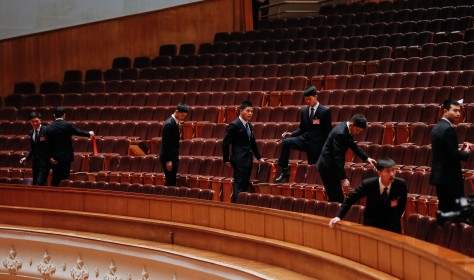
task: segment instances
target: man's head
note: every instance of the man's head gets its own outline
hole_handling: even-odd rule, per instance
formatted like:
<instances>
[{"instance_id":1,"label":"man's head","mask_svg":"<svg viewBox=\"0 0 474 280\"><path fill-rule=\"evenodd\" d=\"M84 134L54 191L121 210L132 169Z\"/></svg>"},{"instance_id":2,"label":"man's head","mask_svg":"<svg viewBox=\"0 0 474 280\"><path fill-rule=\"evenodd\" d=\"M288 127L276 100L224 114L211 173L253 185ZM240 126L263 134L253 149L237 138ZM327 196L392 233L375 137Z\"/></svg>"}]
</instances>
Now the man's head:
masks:
<instances>
[{"instance_id":1,"label":"man's head","mask_svg":"<svg viewBox=\"0 0 474 280\"><path fill-rule=\"evenodd\" d=\"M248 101L243 101L239 106L240 113L240 117L244 120L248 122L252 118L253 112L253 107L252 103Z\"/></svg>"},{"instance_id":2,"label":"man's head","mask_svg":"<svg viewBox=\"0 0 474 280\"><path fill-rule=\"evenodd\" d=\"M313 86L309 86L305 88L304 93L304 100L307 105L311 107L315 106L317 103L317 89Z\"/></svg>"},{"instance_id":3,"label":"man's head","mask_svg":"<svg viewBox=\"0 0 474 280\"><path fill-rule=\"evenodd\" d=\"M54 114L55 118L65 118L65 111L64 107L60 106L55 109Z\"/></svg>"},{"instance_id":4,"label":"man's head","mask_svg":"<svg viewBox=\"0 0 474 280\"><path fill-rule=\"evenodd\" d=\"M362 115L361 114L357 114L355 115L354 115L349 123L349 128L351 135L355 135L353 136L360 134L367 126L367 122L366 118Z\"/></svg>"},{"instance_id":5,"label":"man's head","mask_svg":"<svg viewBox=\"0 0 474 280\"><path fill-rule=\"evenodd\" d=\"M38 112L34 111L30 113L30 122L34 130L35 130L39 129L41 122L41 114Z\"/></svg>"},{"instance_id":6,"label":"man's head","mask_svg":"<svg viewBox=\"0 0 474 280\"><path fill-rule=\"evenodd\" d=\"M174 114L175 118L179 121L183 121L186 117L189 111L189 107L185 104L181 103L177 105L176 110Z\"/></svg>"},{"instance_id":7,"label":"man's head","mask_svg":"<svg viewBox=\"0 0 474 280\"><path fill-rule=\"evenodd\" d=\"M452 123L458 122L460 118L461 114L461 107L459 103L457 101L453 100L448 100L444 101L442 106L443 108L443 117L447 119Z\"/></svg>"},{"instance_id":8,"label":"man's head","mask_svg":"<svg viewBox=\"0 0 474 280\"><path fill-rule=\"evenodd\" d=\"M395 163L392 159L388 158L383 158L385 159L381 159L377 160L376 168L379 176L381 179L383 185L387 186L393 182L395 178L395 174L396 172L395 167Z\"/></svg>"}]
</instances>

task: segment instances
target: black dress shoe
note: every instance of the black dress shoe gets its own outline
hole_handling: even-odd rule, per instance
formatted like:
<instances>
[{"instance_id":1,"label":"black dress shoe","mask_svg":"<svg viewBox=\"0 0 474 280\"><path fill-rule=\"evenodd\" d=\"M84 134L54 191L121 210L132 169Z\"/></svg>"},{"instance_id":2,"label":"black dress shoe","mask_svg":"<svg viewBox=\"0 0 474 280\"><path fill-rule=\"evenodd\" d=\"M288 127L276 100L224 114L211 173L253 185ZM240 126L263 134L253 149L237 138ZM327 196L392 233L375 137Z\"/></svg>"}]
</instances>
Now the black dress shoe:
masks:
<instances>
[{"instance_id":1,"label":"black dress shoe","mask_svg":"<svg viewBox=\"0 0 474 280\"><path fill-rule=\"evenodd\" d=\"M284 179L288 179L290 176L290 175L289 171L282 171L282 172L279 176L279 177L275 179L275 183L279 183L283 181Z\"/></svg>"}]
</instances>

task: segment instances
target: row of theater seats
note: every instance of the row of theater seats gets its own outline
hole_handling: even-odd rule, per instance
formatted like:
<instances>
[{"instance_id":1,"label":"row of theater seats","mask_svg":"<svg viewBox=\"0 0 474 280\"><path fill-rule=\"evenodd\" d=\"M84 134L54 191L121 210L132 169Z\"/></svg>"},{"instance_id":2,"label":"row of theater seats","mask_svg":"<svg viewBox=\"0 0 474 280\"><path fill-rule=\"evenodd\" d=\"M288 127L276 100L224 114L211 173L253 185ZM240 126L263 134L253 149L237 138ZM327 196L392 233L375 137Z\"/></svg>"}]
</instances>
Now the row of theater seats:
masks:
<instances>
[{"instance_id":1,"label":"row of theater seats","mask_svg":"<svg viewBox=\"0 0 474 280\"><path fill-rule=\"evenodd\" d=\"M408 21L416 21L455 18L459 18L467 16L474 16L474 7L471 2L469 5L464 5L455 7L451 6L408 9L401 9L382 11L361 12L353 13L349 12L327 15L320 14L315 16L302 17L298 18L280 18L272 20L262 20L259 25L261 29L269 29L286 28L312 26L331 25L340 25L357 24L386 22L387 23L395 21L403 22Z\"/></svg>"},{"instance_id":2,"label":"row of theater seats","mask_svg":"<svg viewBox=\"0 0 474 280\"><path fill-rule=\"evenodd\" d=\"M453 55L472 55L472 41L467 42L461 41L457 37L456 33L439 33L423 32L417 33L411 32L403 35L398 33L390 35L385 34L377 36L373 35L346 37L333 37L305 39L260 40L236 42L218 43L209 46L208 53L196 55L181 55L173 57L165 56L159 56L152 59L148 57L135 57L145 62L133 68L140 69L154 67L186 66L221 65L250 65L284 63L297 63L346 59L350 61L379 59L385 57L390 57L390 48L405 48L412 47L410 55L421 55L419 49L426 44L444 44L438 47L439 54L445 54L441 49L447 44L451 44L451 51ZM115 79L118 75L110 69L103 73L103 79L108 80ZM424 51L424 55L430 55L432 45L427 45ZM335 52L340 48L348 49L346 56ZM102 75L98 72L94 80L100 79ZM128 76L134 73L127 73Z\"/></svg>"},{"instance_id":3,"label":"row of theater seats","mask_svg":"<svg viewBox=\"0 0 474 280\"><path fill-rule=\"evenodd\" d=\"M474 70L458 71L416 72L364 74L338 75L319 75L311 77L311 83L320 89L348 89L401 88L457 86L471 86L474 79ZM138 83L150 92L173 92L172 96L180 91L184 99L184 92L215 92L222 92L249 91L255 92L260 91L270 92L275 91L302 91L308 83L308 78L304 76L293 77L287 76L285 77L257 78L245 78L187 79L174 79L130 82L136 84ZM115 101L109 98L105 101L105 96L100 100L105 102L112 102L114 106L132 106L134 96L114 95ZM5 98L6 106L22 107L24 97L13 93ZM108 93L117 93L123 82L119 81L109 81L105 85L112 85L116 87L106 89ZM40 105L46 101L45 97L38 95L30 98L27 105L36 106L36 101ZM223 105L232 105L239 104L239 100L223 98ZM92 101L91 96L81 95L85 102L90 105ZM56 103L61 102L61 97L56 96L49 98ZM135 104L143 104L143 98ZM67 93L62 98L64 103ZM102 82L87 82L91 83L104 83ZM157 96L157 103L152 105L159 105ZM123 103L119 103L123 97ZM78 98L75 96L67 98Z\"/></svg>"},{"instance_id":4,"label":"row of theater seats","mask_svg":"<svg viewBox=\"0 0 474 280\"><path fill-rule=\"evenodd\" d=\"M225 46L216 44L209 46L208 53L227 53L229 62L234 62L239 65L252 64L261 64L262 60L261 55L255 54L263 51L268 52L278 51L283 52L291 51L296 52L290 56L290 62L297 63L308 61L318 61L321 56L308 51L345 48L349 49L374 47L374 43L381 46L387 42L386 36L369 35L361 37L314 38L310 39L303 38L299 39L287 39L267 41L260 40L237 42L227 42ZM467 43L453 38L446 40L435 38L435 43L431 43L432 38L430 33L421 33L425 38L413 38L413 33L408 34L399 40L407 42L407 46L395 46L392 54L392 58L419 56L437 56L472 55L472 42ZM187 66L186 64L204 64L209 65L217 62L210 62L209 56L195 56L181 55L176 57L160 56L153 60L148 57L135 57L133 67L113 68L103 72L98 69L91 69L85 72L85 81L121 79L120 75L115 71L130 68L136 68L140 69L154 67ZM82 81L82 72L78 70L67 70L64 76L64 81ZM349 60L355 61L359 55L359 60L370 60L370 49L366 49L364 54L357 54L357 50L353 50L354 54L349 55ZM285 54L278 60L282 61L288 60L289 54ZM398 41L398 34L388 41ZM266 60L274 63L269 56ZM406 47L410 50L405 53ZM442 35L436 34L437 38ZM134 74L127 73L126 76Z\"/></svg>"},{"instance_id":5,"label":"row of theater seats","mask_svg":"<svg viewBox=\"0 0 474 280\"><path fill-rule=\"evenodd\" d=\"M355 114L361 114L367 117L368 121L373 122L425 122L429 124L437 123L440 109L439 104L399 104L395 105L326 105L331 109L332 119L333 123L349 120ZM95 107L91 108L83 107L66 107L66 113L69 120L80 121L106 121L123 122L129 120L141 122L157 121L161 122L167 119L177 108L173 106L161 106L159 107ZM254 107L253 122L297 122L299 118L301 106ZM224 110L220 107L216 106L195 106L186 121L210 121L216 123L225 122L229 123L237 117L237 106L232 106ZM466 122L472 122L472 114L474 107L472 103L466 106ZM154 117L146 120L140 120L139 114L145 114L149 115L149 111L153 112ZM8 127L22 121L13 121L2 124L4 127ZM23 110L22 116L30 113L33 108ZM44 121L48 120L48 114L45 114ZM47 112L52 112L54 108L49 108ZM26 129L22 134L27 133L30 129ZM133 136L129 132L126 136ZM47 111L38 110L43 113ZM219 114L222 110L223 114Z\"/></svg>"},{"instance_id":6,"label":"row of theater seats","mask_svg":"<svg viewBox=\"0 0 474 280\"><path fill-rule=\"evenodd\" d=\"M450 71L428 72L411 72L391 73L369 74L364 75L360 74L346 75L332 75L328 76L312 77L312 84L316 77L318 81L324 81L323 87L326 89L362 89L385 88L404 88L427 87L439 87L448 86L452 87L459 86L470 86L473 84L474 74L474 70L467 70L463 71ZM319 88L319 84L315 85Z\"/></svg>"},{"instance_id":7,"label":"row of theater seats","mask_svg":"<svg viewBox=\"0 0 474 280\"><path fill-rule=\"evenodd\" d=\"M128 69L141 69L153 67L186 66L238 65L280 64L289 63L293 63L335 61L344 59L352 61L382 59L380 58L390 57L391 48L401 46L395 42L405 38L394 35L392 36L394 41L388 37L381 36L366 38L373 41L364 41L370 46L361 46L357 43L364 38L354 37L344 37L308 40L296 40L254 41L236 42L234 43L246 49L231 48L223 47L223 51L214 53L194 55L184 55L176 56L172 58L167 56L159 56L147 63L146 67L121 69L129 76L135 74ZM111 69L104 72L104 80L110 80L117 76ZM426 43L430 43L430 40L418 40L416 33L413 40L422 45ZM348 54L337 54L338 48L346 48ZM422 35L430 38L430 34ZM374 46L370 45L370 42L374 42ZM386 46L389 43L395 46ZM471 54L467 50L466 53Z\"/></svg>"},{"instance_id":8,"label":"row of theater seats","mask_svg":"<svg viewBox=\"0 0 474 280\"><path fill-rule=\"evenodd\" d=\"M238 195L237 203L239 204L262 207L308 214L310 214L332 218L336 216L340 206L340 204L336 202L319 201L314 199L297 198L293 197L277 195L242 192ZM362 224L363 222L363 215L365 207L361 205L353 205L344 218L344 220Z\"/></svg>"},{"instance_id":9,"label":"row of theater seats","mask_svg":"<svg viewBox=\"0 0 474 280\"><path fill-rule=\"evenodd\" d=\"M458 55L454 56L440 56L436 57L430 56L423 57L397 58L394 59L388 58L366 63L366 69L365 74L376 73L388 73L411 72L447 71L472 70L474 69L474 55L465 56ZM363 74L364 71L357 71L357 74ZM353 69L358 66L353 65ZM362 67L364 62L357 62L362 63Z\"/></svg>"},{"instance_id":10,"label":"row of theater seats","mask_svg":"<svg viewBox=\"0 0 474 280\"><path fill-rule=\"evenodd\" d=\"M0 177L0 183L3 184L27 184L31 185L32 181L30 178L23 178L15 177L11 178L7 177Z\"/></svg>"},{"instance_id":11,"label":"row of theater seats","mask_svg":"<svg viewBox=\"0 0 474 280\"><path fill-rule=\"evenodd\" d=\"M343 37L315 39L298 39L294 40L288 39L268 41L251 41L220 43L225 45L221 51L217 51L213 54L192 56L177 56L171 59L159 58L163 61L160 66L184 66L207 65L242 65L249 64L256 65L264 63L268 64L275 63L293 63L335 61L341 60L356 61L364 61L384 58L390 55L394 58L400 57L469 55L473 54L472 48L474 41L467 42L456 40L429 40L430 36L425 32L418 35L409 32L404 36L397 34L390 36L386 35L357 37ZM144 68L155 67L154 62ZM242 46L246 50L241 50L237 45ZM393 48L392 53L388 53L389 48ZM426 40L419 36L427 36ZM279 53L278 57L273 53ZM213 56L211 62L209 56ZM210 64L202 64L207 61ZM267 57L262 57L263 53Z\"/></svg>"},{"instance_id":12,"label":"row of theater seats","mask_svg":"<svg viewBox=\"0 0 474 280\"><path fill-rule=\"evenodd\" d=\"M236 32L230 33L216 33L214 39L214 44L229 42L240 41L267 40L279 40L287 38L291 39L306 38L321 38L328 37L377 35L388 34L388 35L397 33L402 34L413 32L417 33L426 31L434 33L446 32L461 32L473 28L473 16L465 16L467 17L426 20L410 21L399 21L357 24L325 25L314 26L266 29L255 30L240 33ZM473 38L470 30L465 38L459 33L459 39L469 40Z\"/></svg>"},{"instance_id":13,"label":"row of theater seats","mask_svg":"<svg viewBox=\"0 0 474 280\"><path fill-rule=\"evenodd\" d=\"M364 59L358 60L352 59L344 60L347 56L340 60L333 57L335 61L314 62L308 63L300 62L280 64L234 65L190 66L176 66L138 69L134 68L125 69L126 75L122 76L122 69L107 70L118 72L111 80L123 80L184 79L229 78L303 76L311 77L315 75L348 74L348 73L361 74L366 73L356 68L361 64L369 64L371 68L367 69L367 73L423 72L432 71L443 71L474 70L474 55L453 54L457 51L450 43L441 44L426 44L421 47L398 48L394 49L399 53L393 58L383 58L378 60ZM89 81L83 82L83 92L103 92L106 87L102 81L102 77L98 77L99 82ZM19 84L14 93L35 93L34 85L30 91L21 90L21 85ZM308 51L290 51L292 57L297 55L306 56ZM142 85L132 85L132 91L136 92L142 89ZM340 49L337 53L341 55L349 54L347 49ZM69 80L65 71L65 85L69 82L82 82ZM45 92L46 88L40 86L40 92ZM421 50L421 56L412 53ZM129 72L134 70L135 74L130 76ZM325 53L321 56L327 57ZM435 55L426 55L430 53ZM358 49L350 49L356 51Z\"/></svg>"},{"instance_id":14,"label":"row of theater seats","mask_svg":"<svg viewBox=\"0 0 474 280\"><path fill-rule=\"evenodd\" d=\"M182 197L209 200L213 200L214 195L214 191L209 189L205 189L181 187L157 185L133 183L133 184L128 183L106 182L83 181L79 180L64 180L60 182L60 187L65 187L89 189L109 190L114 191L129 192L149 194Z\"/></svg>"},{"instance_id":15,"label":"row of theater seats","mask_svg":"<svg viewBox=\"0 0 474 280\"><path fill-rule=\"evenodd\" d=\"M447 222L442 225L438 224L437 220L432 217L420 215L421 214L413 214L408 216L406 229L404 234L409 236L445 247L474 258L474 230L473 226L460 222L452 223L454 222Z\"/></svg>"},{"instance_id":16,"label":"row of theater seats","mask_svg":"<svg viewBox=\"0 0 474 280\"><path fill-rule=\"evenodd\" d=\"M256 110L260 110L267 106L272 107L293 105L297 106L303 104L303 91L290 91L265 93L261 91L254 91L250 92L204 92L118 93L78 94L18 94L6 96L5 103L6 107L0 108L0 120L27 120L31 111L35 108L47 119L52 115L52 110L58 106L69 107L70 112L68 118L73 119L85 118L83 113L78 114L78 118L74 117L74 108L81 107L88 107L92 119L100 118L97 106L131 107L134 113L129 116L136 120L160 120L168 115L154 111L161 110L166 106L173 106L179 103L185 103L191 106L229 106L236 105L243 100L248 100L257 107ZM464 103L474 103L474 86L445 86L441 87L420 87L361 89L347 89L321 90L318 95L318 101L323 104L332 106L345 105L368 105L421 104L440 103L447 99L464 100ZM103 116L107 118L112 116Z\"/></svg>"},{"instance_id":17,"label":"row of theater seats","mask_svg":"<svg viewBox=\"0 0 474 280\"><path fill-rule=\"evenodd\" d=\"M256 106L266 105L267 101L266 93L262 91L221 92L160 92L138 93L101 93L63 94L22 94L8 95L5 99L5 107L1 107L4 112L0 116L11 119L18 114L19 118L27 116L21 112L23 108L37 108L43 110L47 110L52 107L62 106L67 107L78 107L82 106L93 107L100 106L129 107L139 107L152 109L157 106L175 106L180 103L185 103L191 106L226 106L237 105L244 100L249 100ZM294 105L301 105L303 101L302 91L294 91L295 101L299 101ZM8 117L8 114L13 114L13 116Z\"/></svg>"},{"instance_id":18,"label":"row of theater seats","mask_svg":"<svg viewBox=\"0 0 474 280\"><path fill-rule=\"evenodd\" d=\"M115 139L126 138L130 140L138 139L139 140L150 140L157 137L160 137L163 124L163 120L151 122L149 121L76 121L72 123L79 128L86 131L96 131L98 145L100 145L99 141L108 141L109 136ZM26 147L28 140L24 139L31 129L31 124L27 121L22 121L8 122L0 121L0 127L3 136L0 139L11 139L9 140L5 140L7 144L5 144L6 150L19 150L18 147ZM112 150L113 146L111 143L107 143L107 148ZM29 145L27 149L20 149L21 150L29 150ZM44 125L49 124L45 120Z\"/></svg>"},{"instance_id":19,"label":"row of theater seats","mask_svg":"<svg viewBox=\"0 0 474 280\"><path fill-rule=\"evenodd\" d=\"M283 77L271 77L267 78L263 77L255 78L226 78L184 79L167 79L163 80L157 79L149 81L145 80L133 81L135 80L116 81L118 80L103 82L104 81L80 82L69 82L65 83L53 82L47 82L49 86L55 86L40 92L41 94L74 93L98 93L103 92L112 93L123 92L121 93L134 92L196 92L209 91L213 92L220 91L252 91L303 90L306 86L309 79L305 76L298 76L294 77L288 76ZM6 100L11 99L15 100L19 98L14 95L7 95ZM85 86L90 86L89 90Z\"/></svg>"},{"instance_id":20,"label":"row of theater seats","mask_svg":"<svg viewBox=\"0 0 474 280\"><path fill-rule=\"evenodd\" d=\"M324 5L320 8L319 13L322 15L328 15L352 13L381 11L398 10L406 9L411 10L421 8L427 9L433 7L441 7L450 6L454 7L470 5L472 1L468 0L396 0L394 1L366 2L361 2L341 3L334 5L330 4Z\"/></svg>"},{"instance_id":21,"label":"row of theater seats","mask_svg":"<svg viewBox=\"0 0 474 280\"><path fill-rule=\"evenodd\" d=\"M463 99L465 103L474 103L474 87L458 86L452 87L448 85L443 87L426 87L404 88L374 89L349 89L323 90L318 93L318 100L323 104L328 104L332 106L343 105L364 105L368 104L375 105L406 104L427 104L434 103L439 104L448 99L460 100ZM283 101L286 99L282 98L281 105L290 105Z\"/></svg>"},{"instance_id":22,"label":"row of theater seats","mask_svg":"<svg viewBox=\"0 0 474 280\"><path fill-rule=\"evenodd\" d=\"M292 63L276 64L236 65L190 66L176 66L138 69L133 68L122 70L118 69L112 70L118 72L114 80L121 80L185 79L228 78L265 77L304 76L348 74L381 73L416 72L474 70L474 54L464 55L445 54L444 52L455 52L455 48L451 47L451 43L445 44L425 44L421 49L422 57L409 54L410 57L401 57L408 53L421 50L417 47L403 48L394 49L399 53L396 58L385 58L372 60L372 57L364 56L363 50L372 50L376 48L354 49L339 49L331 54L324 51L294 51L284 52L292 57L302 57L294 60L290 59ZM95 90L92 85L98 87L102 83L83 82L84 92L99 92L105 89L105 85ZM304 57L310 54L318 56L327 60L322 62L317 61L308 63L297 61L305 61ZM368 64L366 72L358 70L361 64ZM427 56L423 54L435 52L435 56ZM135 71L134 75L129 75L129 71ZM120 73L128 73L124 76ZM356 58L348 56L358 56Z\"/></svg>"}]
</instances>

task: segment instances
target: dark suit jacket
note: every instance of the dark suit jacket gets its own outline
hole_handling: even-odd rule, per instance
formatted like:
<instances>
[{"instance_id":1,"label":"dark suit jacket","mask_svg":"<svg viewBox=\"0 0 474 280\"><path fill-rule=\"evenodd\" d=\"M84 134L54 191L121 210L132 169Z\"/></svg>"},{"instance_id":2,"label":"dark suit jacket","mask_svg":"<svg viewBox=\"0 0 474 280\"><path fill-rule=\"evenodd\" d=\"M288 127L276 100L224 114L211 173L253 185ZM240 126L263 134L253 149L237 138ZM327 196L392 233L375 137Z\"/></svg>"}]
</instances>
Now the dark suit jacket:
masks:
<instances>
[{"instance_id":1,"label":"dark suit jacket","mask_svg":"<svg viewBox=\"0 0 474 280\"><path fill-rule=\"evenodd\" d=\"M320 156L317 162L317 166L318 170L323 169L331 168L337 175L340 181L346 179L346 174L344 168L345 160L345 156L348 148L351 148L357 156L366 161L368 157L365 152L361 150L355 142L353 138L350 134L349 130L347 126L347 122L341 122L331 131L324 145Z\"/></svg>"},{"instance_id":2,"label":"dark suit jacket","mask_svg":"<svg viewBox=\"0 0 474 280\"><path fill-rule=\"evenodd\" d=\"M261 155L256 143L254 134L253 133L253 127L251 123L249 123L250 129L252 133L250 141L248 137L247 131L241 120L238 118L229 124L226 130L222 145L223 159L224 162L231 162L232 166L240 166L243 164L248 164L250 158L250 163L251 165L252 151L257 159L261 159ZM229 146L232 145L232 151L230 156L229 154Z\"/></svg>"},{"instance_id":3,"label":"dark suit jacket","mask_svg":"<svg viewBox=\"0 0 474 280\"><path fill-rule=\"evenodd\" d=\"M461 160L468 160L468 152L458 150L458 144L455 130L448 121L441 119L433 129L431 134L432 140L432 163L430 177L430 184L435 185L441 185L462 184Z\"/></svg>"},{"instance_id":4,"label":"dark suit jacket","mask_svg":"<svg viewBox=\"0 0 474 280\"><path fill-rule=\"evenodd\" d=\"M371 226L395 232L401 233L401 226L400 219L405 209L407 197L407 189L406 182L402 179L396 177L394 181L391 185L389 195L389 201L384 206L380 191L379 177L374 177L362 181L361 185L347 196L338 213L337 216L342 219L349 210L351 206L361 198L366 196L366 205L364 213L364 225Z\"/></svg>"},{"instance_id":5,"label":"dark suit jacket","mask_svg":"<svg viewBox=\"0 0 474 280\"><path fill-rule=\"evenodd\" d=\"M179 162L179 155L180 137L179 124L175 121L173 117L169 117L166 121L163 127L162 132L162 143L160 153L160 162L165 163L170 161L174 163Z\"/></svg>"},{"instance_id":6,"label":"dark suit jacket","mask_svg":"<svg viewBox=\"0 0 474 280\"><path fill-rule=\"evenodd\" d=\"M46 133L46 126L42 125L39 131L38 138L35 142L33 139L34 130L31 130L28 134L31 140L31 150L27 153L26 158L28 160L33 159L33 168L36 163L49 165L50 151L49 146L46 140L45 131Z\"/></svg>"},{"instance_id":7,"label":"dark suit jacket","mask_svg":"<svg viewBox=\"0 0 474 280\"><path fill-rule=\"evenodd\" d=\"M314 118L310 120L309 116L310 109L309 105L301 110L300 123L299 128L292 132L291 131L292 137L300 137L310 148L315 150L314 156L319 155L324 144L329 134L332 129L331 120L331 113L329 109L321 104L320 103L314 115ZM314 159L308 160L314 163L317 161L317 158L312 158Z\"/></svg>"},{"instance_id":8,"label":"dark suit jacket","mask_svg":"<svg viewBox=\"0 0 474 280\"><path fill-rule=\"evenodd\" d=\"M51 157L60 162L72 162L74 159L74 154L71 137L74 135L86 137L90 137L90 133L76 128L72 124L61 119L57 119L47 126L45 135L50 147L51 153Z\"/></svg>"}]
</instances>

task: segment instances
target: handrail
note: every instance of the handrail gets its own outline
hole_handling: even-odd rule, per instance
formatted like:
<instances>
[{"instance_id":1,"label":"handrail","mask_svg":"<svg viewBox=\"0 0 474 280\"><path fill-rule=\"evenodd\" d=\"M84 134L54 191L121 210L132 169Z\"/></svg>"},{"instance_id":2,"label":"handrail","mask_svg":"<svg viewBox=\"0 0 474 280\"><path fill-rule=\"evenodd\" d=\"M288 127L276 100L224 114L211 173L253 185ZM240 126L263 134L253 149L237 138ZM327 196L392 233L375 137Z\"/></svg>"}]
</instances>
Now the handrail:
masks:
<instances>
[{"instance_id":1,"label":"handrail","mask_svg":"<svg viewBox=\"0 0 474 280\"><path fill-rule=\"evenodd\" d=\"M170 243L169 234L173 232L174 244L241 257L277 266L320 279L347 279L348 275L358 278L378 279L391 277L417 279L429 272L431 279L472 279L474 275L474 259L442 247L409 237L348 222L342 222L334 229L328 228L328 218L311 215L257 207L191 199L133 193L63 188L0 185L0 223L15 225L82 231Z\"/></svg>"},{"instance_id":2,"label":"handrail","mask_svg":"<svg viewBox=\"0 0 474 280\"><path fill-rule=\"evenodd\" d=\"M299 5L307 5L311 4L316 5L320 4L321 5L328 2L332 2L329 0L305 1L295 1L290 0L286 1L282 1L259 7L259 20L271 18L269 17L274 16L278 16L278 17L282 14L286 13L313 14L318 13L319 10L311 10L307 9L301 10L286 10L282 11L278 8L277 11L278 12L270 14L269 12L271 8L288 5L290 4ZM266 9L267 13L265 16L262 16L262 11Z\"/></svg>"}]
</instances>

